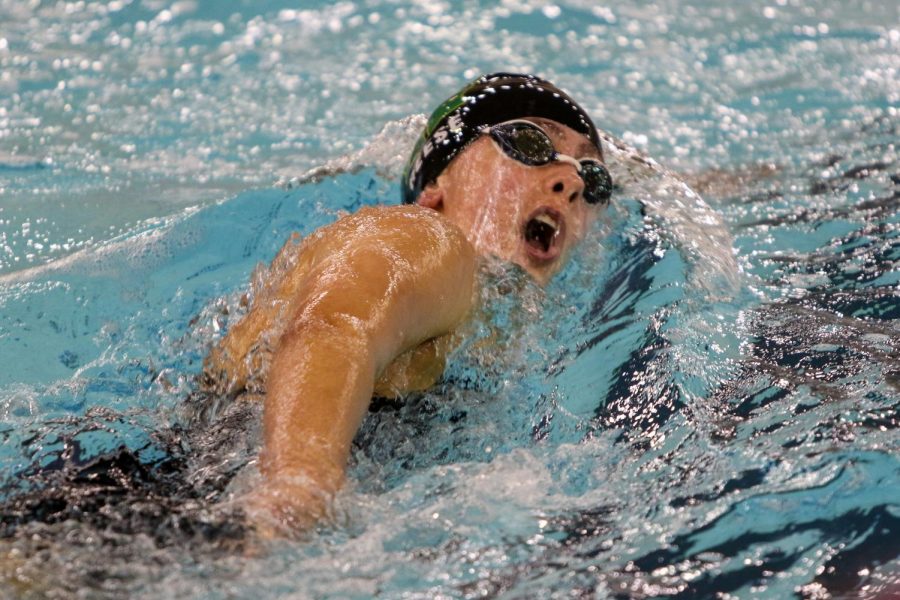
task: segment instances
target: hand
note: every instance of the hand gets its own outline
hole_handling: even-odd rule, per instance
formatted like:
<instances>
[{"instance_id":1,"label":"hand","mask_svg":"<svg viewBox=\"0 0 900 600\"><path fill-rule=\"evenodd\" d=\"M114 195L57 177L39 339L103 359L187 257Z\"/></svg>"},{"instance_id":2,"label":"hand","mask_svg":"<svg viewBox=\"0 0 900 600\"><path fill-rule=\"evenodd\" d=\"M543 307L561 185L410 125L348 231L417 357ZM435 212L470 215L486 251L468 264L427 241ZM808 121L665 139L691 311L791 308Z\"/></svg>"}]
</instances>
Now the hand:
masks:
<instances>
[{"instance_id":1,"label":"hand","mask_svg":"<svg viewBox=\"0 0 900 600\"><path fill-rule=\"evenodd\" d=\"M243 500L244 508L250 523L260 537L267 540L300 537L319 523L328 519L334 494L319 487L308 477L299 476L290 479L282 477L271 481L265 481L258 487L245 496Z\"/></svg>"}]
</instances>

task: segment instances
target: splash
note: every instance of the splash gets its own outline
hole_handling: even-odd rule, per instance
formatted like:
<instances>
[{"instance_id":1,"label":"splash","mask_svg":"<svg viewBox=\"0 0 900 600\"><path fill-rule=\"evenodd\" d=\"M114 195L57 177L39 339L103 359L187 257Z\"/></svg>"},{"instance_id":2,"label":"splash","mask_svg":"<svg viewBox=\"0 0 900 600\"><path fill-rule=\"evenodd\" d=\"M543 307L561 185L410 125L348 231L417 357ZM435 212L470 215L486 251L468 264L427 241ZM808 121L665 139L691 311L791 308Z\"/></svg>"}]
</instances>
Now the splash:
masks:
<instances>
[{"instance_id":1,"label":"splash","mask_svg":"<svg viewBox=\"0 0 900 600\"><path fill-rule=\"evenodd\" d=\"M424 114L417 114L395 121L388 122L378 134L361 149L327 161L322 165L313 168L301 175L281 180L279 184L289 189L308 183L317 183L327 178L346 173L356 173L366 168L373 167L380 176L392 179L399 178L415 143L416 137L421 134L427 120Z\"/></svg>"},{"instance_id":2,"label":"splash","mask_svg":"<svg viewBox=\"0 0 900 600\"><path fill-rule=\"evenodd\" d=\"M719 214L706 203L683 179L644 153L608 133L600 131L607 162L619 192L637 199L645 208L648 219L655 224L656 231L684 254L691 265L689 284L708 293L707 300L726 300L739 290L740 284L740 270L736 260L732 237Z\"/></svg>"}]
</instances>

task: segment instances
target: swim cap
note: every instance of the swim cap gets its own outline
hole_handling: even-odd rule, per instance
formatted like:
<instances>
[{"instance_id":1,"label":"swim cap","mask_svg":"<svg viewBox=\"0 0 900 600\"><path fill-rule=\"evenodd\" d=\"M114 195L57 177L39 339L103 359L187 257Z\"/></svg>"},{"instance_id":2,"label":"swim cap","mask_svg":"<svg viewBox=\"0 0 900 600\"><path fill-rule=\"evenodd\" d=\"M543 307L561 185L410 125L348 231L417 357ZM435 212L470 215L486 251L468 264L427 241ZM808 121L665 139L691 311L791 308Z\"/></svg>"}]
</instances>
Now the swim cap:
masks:
<instances>
[{"instance_id":1,"label":"swim cap","mask_svg":"<svg viewBox=\"0 0 900 600\"><path fill-rule=\"evenodd\" d=\"M479 136L486 127L523 117L542 117L558 122L584 135L600 150L599 138L596 128L587 113L569 96L550 82L529 74L495 73L480 76L444 102L432 114L408 161L401 185L404 203L414 203L425 186L435 180L459 152Z\"/></svg>"}]
</instances>

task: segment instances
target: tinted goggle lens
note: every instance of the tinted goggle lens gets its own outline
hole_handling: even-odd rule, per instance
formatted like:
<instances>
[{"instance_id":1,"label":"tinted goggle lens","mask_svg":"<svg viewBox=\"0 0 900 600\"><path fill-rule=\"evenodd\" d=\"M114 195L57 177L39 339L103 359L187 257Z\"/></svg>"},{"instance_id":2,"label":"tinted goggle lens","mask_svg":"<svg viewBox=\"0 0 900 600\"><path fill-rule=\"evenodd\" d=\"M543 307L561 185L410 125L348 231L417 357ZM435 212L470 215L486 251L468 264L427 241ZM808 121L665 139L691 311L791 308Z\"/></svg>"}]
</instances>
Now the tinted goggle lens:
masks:
<instances>
[{"instance_id":1,"label":"tinted goggle lens","mask_svg":"<svg viewBox=\"0 0 900 600\"><path fill-rule=\"evenodd\" d=\"M582 160L580 163L582 167L580 174L585 186L584 195L586 202L591 204L604 203L608 202L612 194L613 184L612 178L608 170L603 164L593 160Z\"/></svg>"},{"instance_id":2,"label":"tinted goggle lens","mask_svg":"<svg viewBox=\"0 0 900 600\"><path fill-rule=\"evenodd\" d=\"M530 166L538 166L547 164L557 159L560 155L555 149L549 136L537 126L527 122L521 121L496 125L490 128L490 135L510 158ZM611 195L613 184L611 176L603 164L593 159L585 159L580 162L581 167L579 173L585 185L583 196L588 204L606 203Z\"/></svg>"},{"instance_id":3,"label":"tinted goggle lens","mask_svg":"<svg viewBox=\"0 0 900 600\"><path fill-rule=\"evenodd\" d=\"M534 166L546 164L552 161L555 155L555 149L549 137L540 129L527 123L518 122L516 123L507 123L495 126L490 129L491 136L497 141L506 154L512 158L527 165Z\"/></svg>"}]
</instances>

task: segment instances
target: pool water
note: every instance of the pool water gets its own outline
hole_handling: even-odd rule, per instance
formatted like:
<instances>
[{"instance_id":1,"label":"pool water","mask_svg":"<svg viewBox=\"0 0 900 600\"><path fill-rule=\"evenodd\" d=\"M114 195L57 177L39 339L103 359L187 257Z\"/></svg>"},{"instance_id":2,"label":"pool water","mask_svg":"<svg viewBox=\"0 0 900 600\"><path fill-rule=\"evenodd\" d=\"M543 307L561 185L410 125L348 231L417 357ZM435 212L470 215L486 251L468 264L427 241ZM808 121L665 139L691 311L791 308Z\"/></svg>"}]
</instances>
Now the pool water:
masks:
<instances>
[{"instance_id":1,"label":"pool water","mask_svg":"<svg viewBox=\"0 0 900 600\"><path fill-rule=\"evenodd\" d=\"M900 291L900 176L897 147L900 104L900 7L896 3L787 0L733 3L679 0L654 2L508 1L235 2L167 1L54 2L0 0L0 561L0 597L305 597L890 598L900 595ZM539 72L579 98L606 134L605 151L618 188L611 208L562 275L541 290L511 266L488 264L481 276L487 321L473 324L436 389L372 410L356 439L347 489L336 499L333 522L304 537L260 546L247 538L236 497L254 483L259 406L220 405L198 398L196 379L207 351L240 316L255 268L271 259L293 230L305 235L362 205L397 202L397 177L424 112L476 74L503 69ZM501 342L486 353L483 339Z\"/></svg>"}]
</instances>

